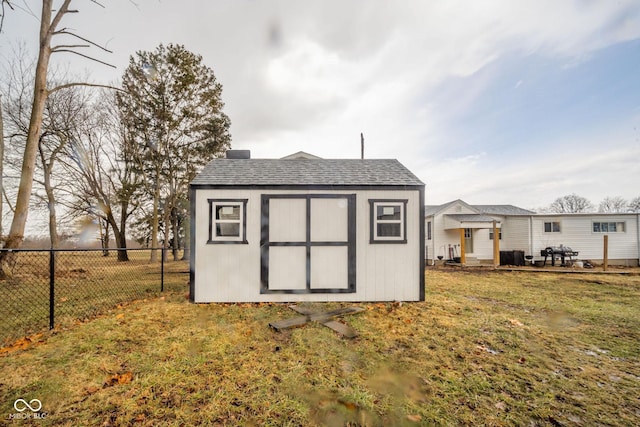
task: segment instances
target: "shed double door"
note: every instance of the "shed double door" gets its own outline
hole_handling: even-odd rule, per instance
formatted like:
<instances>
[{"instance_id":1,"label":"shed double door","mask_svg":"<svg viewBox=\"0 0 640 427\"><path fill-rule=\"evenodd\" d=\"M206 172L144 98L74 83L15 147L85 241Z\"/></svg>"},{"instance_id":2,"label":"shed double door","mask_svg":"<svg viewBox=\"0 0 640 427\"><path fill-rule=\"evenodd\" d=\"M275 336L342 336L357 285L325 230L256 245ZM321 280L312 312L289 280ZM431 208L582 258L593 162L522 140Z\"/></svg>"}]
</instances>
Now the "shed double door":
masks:
<instances>
[{"instance_id":1,"label":"shed double door","mask_svg":"<svg viewBox=\"0 0 640 427\"><path fill-rule=\"evenodd\" d=\"M342 293L355 292L355 194L269 194L262 195L261 246L261 293Z\"/></svg>"}]
</instances>

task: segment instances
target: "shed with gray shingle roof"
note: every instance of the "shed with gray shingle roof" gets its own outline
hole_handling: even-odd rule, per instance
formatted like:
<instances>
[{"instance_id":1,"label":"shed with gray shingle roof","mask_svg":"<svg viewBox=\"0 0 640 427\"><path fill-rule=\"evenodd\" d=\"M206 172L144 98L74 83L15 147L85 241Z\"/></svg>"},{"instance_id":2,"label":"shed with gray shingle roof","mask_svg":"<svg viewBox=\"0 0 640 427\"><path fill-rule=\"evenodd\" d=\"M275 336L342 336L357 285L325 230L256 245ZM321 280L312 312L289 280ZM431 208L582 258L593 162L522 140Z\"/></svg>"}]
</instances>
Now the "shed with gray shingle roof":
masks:
<instances>
[{"instance_id":1,"label":"shed with gray shingle roof","mask_svg":"<svg viewBox=\"0 0 640 427\"><path fill-rule=\"evenodd\" d=\"M324 301L412 301L424 299L424 184L396 159L323 159L297 155L292 158L274 159L229 158L212 160L191 183L191 280L190 297L193 302ZM232 154L230 157L244 157L246 153Z\"/></svg>"}]
</instances>

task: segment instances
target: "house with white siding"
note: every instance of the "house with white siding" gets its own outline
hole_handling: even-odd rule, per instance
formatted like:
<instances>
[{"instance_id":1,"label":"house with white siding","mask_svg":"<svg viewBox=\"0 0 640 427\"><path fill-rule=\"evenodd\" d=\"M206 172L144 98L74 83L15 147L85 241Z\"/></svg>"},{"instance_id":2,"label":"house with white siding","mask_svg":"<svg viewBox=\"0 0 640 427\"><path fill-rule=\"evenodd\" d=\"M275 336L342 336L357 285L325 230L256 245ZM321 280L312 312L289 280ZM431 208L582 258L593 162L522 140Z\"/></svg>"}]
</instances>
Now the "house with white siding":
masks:
<instances>
[{"instance_id":1,"label":"house with white siding","mask_svg":"<svg viewBox=\"0 0 640 427\"><path fill-rule=\"evenodd\" d=\"M280 159L251 159L248 150L230 150L225 159L213 159L190 184L191 228L190 301L195 302L272 302L323 301L424 301L424 183L395 159L322 159L307 153L299 153Z\"/></svg>"},{"instance_id":2,"label":"house with white siding","mask_svg":"<svg viewBox=\"0 0 640 427\"><path fill-rule=\"evenodd\" d=\"M468 265L481 264L493 264L498 262L497 252L517 252L534 261L545 259L540 252L548 247L568 246L579 253L577 259L599 263L603 262L604 235L608 235L608 263L629 266L638 266L640 257L640 213L615 213L540 214L510 205L470 205L459 199L442 205L425 207L425 226L426 232L425 253L429 266L440 260L454 260ZM494 229L500 238L494 243Z\"/></svg>"}]
</instances>

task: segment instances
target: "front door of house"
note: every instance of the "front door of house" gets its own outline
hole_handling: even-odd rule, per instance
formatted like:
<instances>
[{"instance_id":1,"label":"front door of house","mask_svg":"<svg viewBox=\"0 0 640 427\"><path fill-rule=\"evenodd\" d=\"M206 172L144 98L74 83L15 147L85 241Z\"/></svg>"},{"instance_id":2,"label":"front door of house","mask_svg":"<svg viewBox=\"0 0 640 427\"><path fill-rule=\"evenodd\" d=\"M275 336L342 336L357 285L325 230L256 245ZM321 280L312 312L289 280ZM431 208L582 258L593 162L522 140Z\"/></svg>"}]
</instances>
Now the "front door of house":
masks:
<instances>
[{"instance_id":1,"label":"front door of house","mask_svg":"<svg viewBox=\"0 0 640 427\"><path fill-rule=\"evenodd\" d=\"M469 228L465 228L464 232L465 246L465 253L473 253L473 229Z\"/></svg>"},{"instance_id":2,"label":"front door of house","mask_svg":"<svg viewBox=\"0 0 640 427\"><path fill-rule=\"evenodd\" d=\"M342 293L355 292L355 194L266 194L262 196L261 245L261 293Z\"/></svg>"}]
</instances>

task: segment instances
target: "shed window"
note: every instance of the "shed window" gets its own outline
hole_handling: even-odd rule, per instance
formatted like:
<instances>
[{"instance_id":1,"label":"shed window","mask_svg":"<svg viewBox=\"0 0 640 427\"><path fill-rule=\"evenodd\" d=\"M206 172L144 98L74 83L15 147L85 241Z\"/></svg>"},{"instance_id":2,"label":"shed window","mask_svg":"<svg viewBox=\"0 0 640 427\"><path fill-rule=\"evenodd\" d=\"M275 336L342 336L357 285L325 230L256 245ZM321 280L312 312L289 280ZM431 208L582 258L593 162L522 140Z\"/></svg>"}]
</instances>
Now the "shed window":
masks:
<instances>
[{"instance_id":1,"label":"shed window","mask_svg":"<svg viewBox=\"0 0 640 427\"><path fill-rule=\"evenodd\" d=\"M406 208L407 200L369 200L371 211L371 234L370 243L406 243Z\"/></svg>"},{"instance_id":2,"label":"shed window","mask_svg":"<svg viewBox=\"0 0 640 427\"><path fill-rule=\"evenodd\" d=\"M209 199L210 208L209 223L209 233L208 244L225 243L247 243L246 238L246 209L247 199Z\"/></svg>"},{"instance_id":3,"label":"shed window","mask_svg":"<svg viewBox=\"0 0 640 427\"><path fill-rule=\"evenodd\" d=\"M611 232L615 233L620 232L625 232L625 222L593 222L593 232L599 233L600 232L604 233Z\"/></svg>"},{"instance_id":4,"label":"shed window","mask_svg":"<svg viewBox=\"0 0 640 427\"><path fill-rule=\"evenodd\" d=\"M545 222L544 225L544 232L546 233L559 232L561 231L560 222Z\"/></svg>"}]
</instances>

